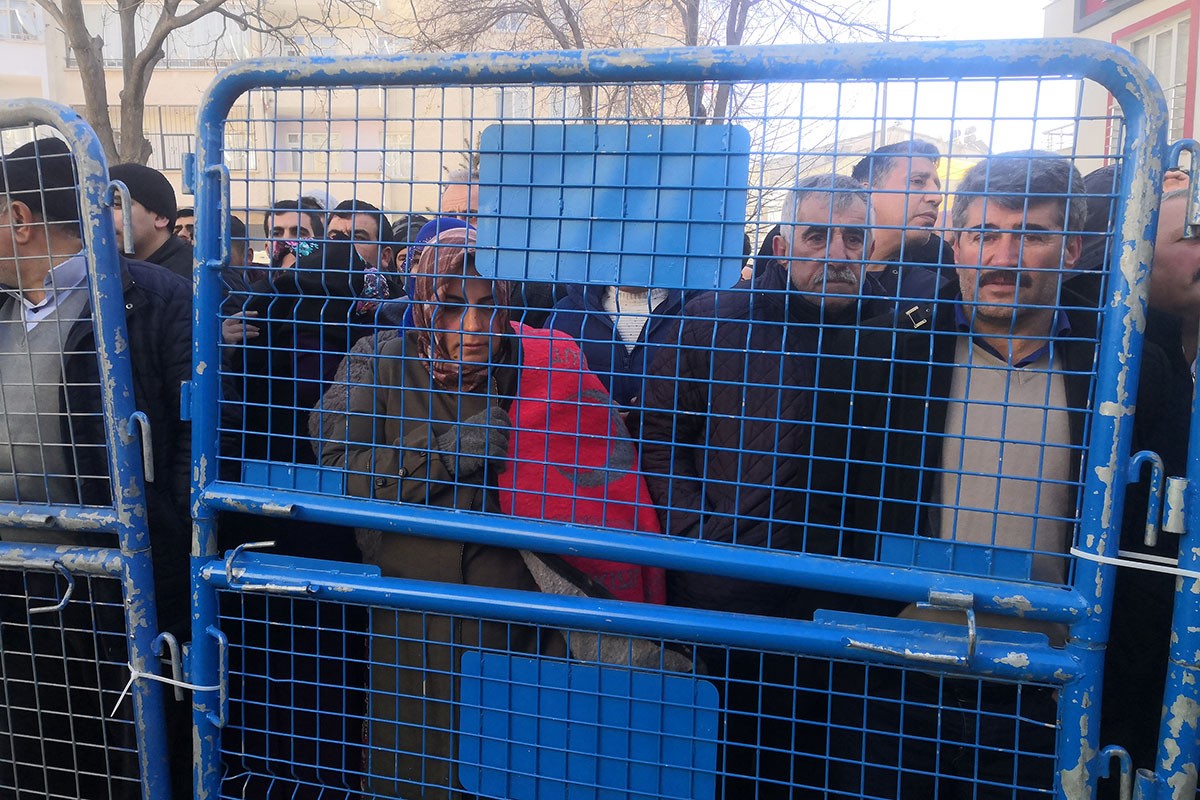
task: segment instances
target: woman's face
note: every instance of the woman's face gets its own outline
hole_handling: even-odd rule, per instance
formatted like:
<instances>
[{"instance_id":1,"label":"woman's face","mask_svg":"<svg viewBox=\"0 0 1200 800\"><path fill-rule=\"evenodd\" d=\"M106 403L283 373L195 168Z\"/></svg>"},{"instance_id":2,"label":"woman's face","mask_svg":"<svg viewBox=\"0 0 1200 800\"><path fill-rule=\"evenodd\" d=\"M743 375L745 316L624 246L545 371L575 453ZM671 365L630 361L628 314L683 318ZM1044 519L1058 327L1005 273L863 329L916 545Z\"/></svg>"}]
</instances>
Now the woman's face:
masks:
<instances>
[{"instance_id":1,"label":"woman's face","mask_svg":"<svg viewBox=\"0 0 1200 800\"><path fill-rule=\"evenodd\" d=\"M476 276L460 276L446 275L438 280L437 298L432 323L439 345L443 348L447 358L453 361L484 363L490 360L496 337L491 333L496 309L492 281Z\"/></svg>"}]
</instances>

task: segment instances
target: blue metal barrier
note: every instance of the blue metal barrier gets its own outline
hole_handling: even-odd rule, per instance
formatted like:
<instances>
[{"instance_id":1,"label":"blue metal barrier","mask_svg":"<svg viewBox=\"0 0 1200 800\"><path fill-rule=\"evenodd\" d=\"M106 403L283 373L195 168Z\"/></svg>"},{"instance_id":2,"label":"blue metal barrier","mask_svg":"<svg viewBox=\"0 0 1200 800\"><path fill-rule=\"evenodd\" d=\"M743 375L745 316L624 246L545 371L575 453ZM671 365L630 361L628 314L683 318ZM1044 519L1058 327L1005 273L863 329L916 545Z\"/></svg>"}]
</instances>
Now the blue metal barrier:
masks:
<instances>
[{"instance_id":1,"label":"blue metal barrier","mask_svg":"<svg viewBox=\"0 0 1200 800\"><path fill-rule=\"evenodd\" d=\"M1165 105L1152 75L1120 49L1082 40L247 61L210 86L199 116L194 373L187 408L193 421L193 683L223 688L196 694L198 796L912 796L930 790L978 795L1092 797L1102 770L1098 710L1118 553L1129 489L1146 294L1164 152ZM872 235L865 207L916 188L874 190L832 181L808 229L856 238L861 256L836 255L827 237L803 257L792 232L802 227L792 186L808 174L845 173L876 145L887 119L943 124L948 132L978 118L992 126L980 148L951 133L942 152L946 180L963 181L965 166L1019 163L1051 118L1036 94L1056 82L1111 91L1119 111L1102 125L1119 133L1120 152L1090 143L1086 120L1062 158L1086 172L1112 161L1122 168L1109 196L1114 213L1085 231L1067 202L1049 238L1030 217L1046 201L1022 183L1015 223L965 222L952 214L942 229L977 266L933 259L934 294L833 289L827 273L801 288L797 271L812 263L860 268L872 239L935 221L877 223ZM981 385L991 373L1042 376L1044 398L996 399L932 388L972 356L938 355L972 324L954 286L987 269L982 230L1014 235L1019 260L1053 237L1060 250L1029 275L996 279L1012 296L980 307L1019 309L1018 293L1052 270L1051 294L1025 302L1055 324L1037 367L978 367ZM962 405L1024 420L1039 411L1034 434L966 432L955 441L996 445L995 491L1000 501L1004 464L1032 459L1032 506L999 509L1028 527L1028 545L1003 539L995 507L972 507L981 468L941 463L954 436L898 417L909 401L927 414L953 392ZM684 296L624 394L619 290L641 287L650 321L657 296ZM714 124L698 124L688 91L714 84L744 87L744 109ZM461 219L430 243L380 233L388 213L421 211ZM253 281L231 260L228 213L242 216L272 257ZM545 332L574 290L608 287L616 307L587 306L574 340ZM568 643L626 636L628 651L652 645L657 663L607 662ZM546 586L605 586L611 596L658 601L651 583L667 569L669 598L691 608L558 595ZM899 114L854 111L887 81L912 84L911 105ZM463 179L467 208L452 208L445 173L461 148L478 154L478 172ZM1085 238L1112 240L1089 275L1073 247ZM719 376L712 364L763 356L769 369ZM305 200L348 190L362 205L343 213ZM758 260L742 230L759 234L793 208ZM758 338L769 312L793 323L780 343ZM918 93L949 86L949 110L918 108ZM986 183L961 195L963 206L1001 196ZM965 98L982 85L992 105L979 115ZM468 332L486 338L486 356L466 356ZM1035 86L997 115L1003 90ZM911 497L890 486L900 473L917 475ZM612 318L608 339L587 332L588 320ZM857 223L836 223L846 204L862 201ZM832 300L851 298L849 322L833 318ZM707 605L681 586L721 587ZM1005 123L1020 124L1022 146L1006 146ZM796 355L814 358L811 373L791 371ZM488 579L470 579L468 565L487 561ZM382 253L422 251L399 267ZM686 667L668 668L666 652L687 653ZM578 88L592 107L567 111ZM268 538L278 557L249 553Z\"/></svg>"},{"instance_id":2,"label":"blue metal barrier","mask_svg":"<svg viewBox=\"0 0 1200 800\"><path fill-rule=\"evenodd\" d=\"M1197 790L1197 765L1200 753L1197 725L1200 720L1200 706L1196 688L1197 652L1194 638L1199 627L1196 617L1200 609L1195 596L1200 589L1195 532L1197 528L1197 470L1200 453L1200 427L1197 423L1200 398L1193 397L1186 476L1170 478L1165 493L1162 530L1180 536L1177 559L1148 565L1151 569L1160 570L1175 578L1170 644L1161 714L1161 730L1154 763L1137 771L1134 796L1140 799L1193 797ZM1195 227L1200 206L1200 183L1192 178L1184 212L1184 236L1191 239L1200 234ZM1182 152L1188 152L1194 165L1200 147L1194 140L1184 140L1174 144L1168 157L1167 166L1177 166Z\"/></svg>"},{"instance_id":3,"label":"blue metal barrier","mask_svg":"<svg viewBox=\"0 0 1200 800\"><path fill-rule=\"evenodd\" d=\"M97 407L66 409L66 443L74 448L76 470L84 470L80 449L104 448L97 473L55 474L46 441L60 441L57 434L37 434L39 422L24 420L5 404L5 493L0 509L5 525L0 551L4 710L0 791L13 796L170 797L169 769L162 685L136 676L162 672L156 655L157 617L142 456L150 449L148 425L140 428L134 400L121 265L117 256L105 159L93 130L71 109L33 98L0 103L7 181L16 181L15 140L54 136L66 141L78 188L85 269L80 284L87 297L74 320L61 318L57 347L64 366L72 358L98 361L95 386L72 386L72 391L93 389ZM48 474L24 473L25 462L14 465L13 450L28 435L41 452ZM44 488L40 499L35 485L65 480L77 486L75 503ZM97 443L75 438L95 414L102 437ZM79 486L100 480L107 501L85 496ZM8 193L6 213L11 218L13 202L41 203ZM21 273L9 254L6 283ZM91 332L64 345L76 325ZM6 374L6 392L16 389L20 379ZM5 288L9 309L20 304ZM16 238L11 220L3 236Z\"/></svg>"}]
</instances>

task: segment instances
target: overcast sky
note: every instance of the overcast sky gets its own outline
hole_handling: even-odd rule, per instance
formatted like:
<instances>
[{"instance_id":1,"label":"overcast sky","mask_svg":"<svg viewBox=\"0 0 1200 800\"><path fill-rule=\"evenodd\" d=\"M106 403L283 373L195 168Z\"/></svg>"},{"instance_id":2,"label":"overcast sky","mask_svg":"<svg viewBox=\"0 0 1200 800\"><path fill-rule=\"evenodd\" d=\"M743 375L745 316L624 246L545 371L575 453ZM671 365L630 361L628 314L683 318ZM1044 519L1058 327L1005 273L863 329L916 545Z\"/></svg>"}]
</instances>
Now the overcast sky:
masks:
<instances>
[{"instance_id":1,"label":"overcast sky","mask_svg":"<svg viewBox=\"0 0 1200 800\"><path fill-rule=\"evenodd\" d=\"M913 35L930 36L945 39L985 39L1041 37L1043 32L1044 10L1048 0L1004 0L1000 2L983 2L971 0L892 0L892 28ZM886 18L886 0L875 0L880 18Z\"/></svg>"}]
</instances>

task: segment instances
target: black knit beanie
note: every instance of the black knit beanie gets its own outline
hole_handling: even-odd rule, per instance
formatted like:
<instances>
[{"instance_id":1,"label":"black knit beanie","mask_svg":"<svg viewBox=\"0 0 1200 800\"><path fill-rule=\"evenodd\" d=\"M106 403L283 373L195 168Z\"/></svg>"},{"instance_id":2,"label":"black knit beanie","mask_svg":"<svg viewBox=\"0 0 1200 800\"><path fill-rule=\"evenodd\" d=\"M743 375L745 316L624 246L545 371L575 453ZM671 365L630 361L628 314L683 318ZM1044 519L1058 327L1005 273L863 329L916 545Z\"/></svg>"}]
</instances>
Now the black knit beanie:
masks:
<instances>
[{"instance_id":1,"label":"black knit beanie","mask_svg":"<svg viewBox=\"0 0 1200 800\"><path fill-rule=\"evenodd\" d=\"M132 199L150 211L168 218L170 228L174 227L177 216L177 206L175 192L168 179L159 171L144 165L132 163L113 166L110 170L110 179L122 181L128 188Z\"/></svg>"}]
</instances>

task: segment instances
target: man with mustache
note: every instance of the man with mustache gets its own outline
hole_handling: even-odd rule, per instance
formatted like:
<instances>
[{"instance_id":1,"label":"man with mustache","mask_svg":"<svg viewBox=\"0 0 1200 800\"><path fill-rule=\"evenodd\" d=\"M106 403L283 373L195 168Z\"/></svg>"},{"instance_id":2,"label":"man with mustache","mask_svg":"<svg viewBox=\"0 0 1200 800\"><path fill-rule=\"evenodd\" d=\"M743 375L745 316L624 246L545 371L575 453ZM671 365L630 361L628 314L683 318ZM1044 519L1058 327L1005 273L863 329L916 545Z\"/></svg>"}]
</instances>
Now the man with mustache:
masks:
<instances>
[{"instance_id":1,"label":"man with mustache","mask_svg":"<svg viewBox=\"0 0 1200 800\"><path fill-rule=\"evenodd\" d=\"M1098 334L1096 301L1062 287L1080 258L1087 209L1082 178L1069 159L1037 150L996 155L975 165L960 182L952 213L957 284L945 287L930 317L899 318L913 329L869 331L858 345L858 360L840 360L834 383L850 387L855 402L843 408L850 466L840 518L847 532L860 535L861 557L908 566L1053 584L1067 584L1074 535ZM860 685L846 688L839 717L858 730L841 734L838 788L872 797L1035 797L1054 787L1057 696L1052 687L990 683L925 672L916 661L912 670L872 667ZM1066 643L1066 626L1007 616L978 614L979 625L1046 635L1054 646ZM963 625L964 612L908 606L898 614L908 620ZM1154 387L1162 352L1148 345L1141 386ZM1134 437L1146 441L1152 417L1139 405Z\"/></svg>"},{"instance_id":2,"label":"man with mustache","mask_svg":"<svg viewBox=\"0 0 1200 800\"><path fill-rule=\"evenodd\" d=\"M809 474L818 469L810 459L817 382L835 331L852 333L857 322L886 312L890 305L884 298L859 296L865 261L872 247L868 196L862 186L847 176L821 175L802 180L788 195L772 261L760 268L750 287L704 294L687 303L679 321L663 336L646 381L642 438L642 468L665 530L676 536L772 549L836 552L838 543L809 528ZM813 662L797 678L796 659L750 651L701 650L711 674L726 678L727 742L723 760L725 798L785 796L791 783L823 774L825 701L829 665ZM668 602L679 605L805 619L830 599L820 592L725 577L680 572L668 574Z\"/></svg>"}]
</instances>

